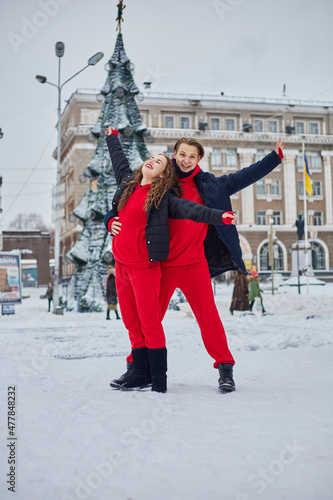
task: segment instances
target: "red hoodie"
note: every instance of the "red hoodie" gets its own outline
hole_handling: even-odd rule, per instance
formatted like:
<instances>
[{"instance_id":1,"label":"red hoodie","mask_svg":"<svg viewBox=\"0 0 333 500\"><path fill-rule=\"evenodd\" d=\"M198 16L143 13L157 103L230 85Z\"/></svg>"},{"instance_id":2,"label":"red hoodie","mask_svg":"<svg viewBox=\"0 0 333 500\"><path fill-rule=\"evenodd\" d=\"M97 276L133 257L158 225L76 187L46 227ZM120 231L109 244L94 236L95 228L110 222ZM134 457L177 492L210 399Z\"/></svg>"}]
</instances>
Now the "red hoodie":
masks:
<instances>
[{"instance_id":1,"label":"red hoodie","mask_svg":"<svg viewBox=\"0 0 333 500\"><path fill-rule=\"evenodd\" d=\"M140 186L139 182L134 191L128 200L124 208L119 211L119 220L122 224L122 228L118 235L114 235L112 241L112 250L116 262L135 268L151 267L152 265L156 265L156 262L150 263L148 254L145 231L147 220L147 215L144 210L144 205L150 189L151 184Z\"/></svg>"},{"instance_id":2,"label":"red hoodie","mask_svg":"<svg viewBox=\"0 0 333 500\"><path fill-rule=\"evenodd\" d=\"M205 256L203 243L207 235L208 225L204 223L198 223L188 220L169 219L170 241L170 251L167 260L161 263L162 268L168 267L191 266L196 265L199 267L207 267L208 265ZM196 174L201 170L198 164L189 176L178 180L182 186L184 194L182 198L204 205L198 189L193 179Z\"/></svg>"}]
</instances>

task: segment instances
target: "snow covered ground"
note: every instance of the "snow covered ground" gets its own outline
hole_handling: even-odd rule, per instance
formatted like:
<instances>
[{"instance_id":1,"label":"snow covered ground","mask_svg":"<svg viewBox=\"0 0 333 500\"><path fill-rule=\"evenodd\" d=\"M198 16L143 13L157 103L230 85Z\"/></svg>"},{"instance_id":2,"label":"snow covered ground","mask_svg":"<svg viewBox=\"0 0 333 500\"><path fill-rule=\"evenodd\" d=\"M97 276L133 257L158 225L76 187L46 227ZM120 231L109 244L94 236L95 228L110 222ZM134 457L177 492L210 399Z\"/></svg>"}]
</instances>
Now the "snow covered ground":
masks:
<instances>
[{"instance_id":1,"label":"snow covered ground","mask_svg":"<svg viewBox=\"0 0 333 500\"><path fill-rule=\"evenodd\" d=\"M224 395L217 390L217 372L203 346L196 321L177 311L168 311L164 322L169 356L168 393L163 395L148 391L132 392L113 391L109 386L110 379L124 372L129 343L122 321L105 321L105 313L83 314L73 313L57 316L47 312L46 300L41 300L42 289L26 289L24 293L30 295L16 309L16 316L0 317L1 415L1 475L0 498L22 500L255 500L331 500L333 488L332 470L333 320L333 284L310 287L310 296L302 286L302 295L297 295L297 288L285 288L273 296L265 291L264 304L270 315L263 317L256 310L254 316L228 313L233 286L219 284L216 299L227 333L230 348L236 360L235 373L237 392ZM7 490L9 445L7 422L7 388L16 387L16 493Z\"/></svg>"}]
</instances>

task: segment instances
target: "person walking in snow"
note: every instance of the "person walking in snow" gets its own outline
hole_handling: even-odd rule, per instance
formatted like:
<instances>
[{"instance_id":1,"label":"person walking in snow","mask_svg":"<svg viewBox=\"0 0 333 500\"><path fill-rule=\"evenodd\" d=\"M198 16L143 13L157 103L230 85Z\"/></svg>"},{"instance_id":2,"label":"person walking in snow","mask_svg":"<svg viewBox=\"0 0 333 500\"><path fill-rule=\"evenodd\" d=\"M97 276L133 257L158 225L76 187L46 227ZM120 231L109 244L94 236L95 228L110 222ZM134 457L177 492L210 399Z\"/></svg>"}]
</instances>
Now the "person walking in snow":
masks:
<instances>
[{"instance_id":1,"label":"person walking in snow","mask_svg":"<svg viewBox=\"0 0 333 500\"><path fill-rule=\"evenodd\" d=\"M45 295L48 300L48 312L50 312L51 308L51 303L53 300L53 287L52 282L49 282L48 285L47 292L46 290L46 295Z\"/></svg>"},{"instance_id":2,"label":"person walking in snow","mask_svg":"<svg viewBox=\"0 0 333 500\"><path fill-rule=\"evenodd\" d=\"M248 279L249 283L249 296L248 298L250 307L250 311L252 311L253 307L256 297L259 297L262 311L262 313L266 313L263 305L262 294L261 296L262 290L260 289L259 282L258 272L252 269L251 271L251 275Z\"/></svg>"},{"instance_id":3,"label":"person walking in snow","mask_svg":"<svg viewBox=\"0 0 333 500\"><path fill-rule=\"evenodd\" d=\"M178 197L183 193L171 162L167 156L159 154L146 160L134 173L131 169L118 138L118 131L109 126L106 139L118 187L112 202L112 209L104 218L105 227L113 234L112 249L116 264L116 284L123 321L129 333L134 370L126 382L119 386L110 383L114 387L126 390L143 387L149 383L151 374L152 390L158 392L167 392L167 354L160 304L161 267L160 262L166 260L169 254L169 219L190 219L198 223L222 225L223 219L234 225L236 218L234 214L226 213L222 210L211 209Z\"/></svg>"},{"instance_id":4,"label":"person walking in snow","mask_svg":"<svg viewBox=\"0 0 333 500\"><path fill-rule=\"evenodd\" d=\"M110 320L110 310L115 310L116 319L119 320L121 319L118 313L117 306L118 303L116 286L115 279L115 268L111 265L107 267L108 274L106 280L106 289L107 309L107 313L106 320Z\"/></svg>"},{"instance_id":5,"label":"person walking in snow","mask_svg":"<svg viewBox=\"0 0 333 500\"><path fill-rule=\"evenodd\" d=\"M176 288L180 288L186 297L198 322L206 350L214 360L214 366L219 372L219 389L223 392L235 391L235 383L233 377L233 366L235 362L229 350L225 331L216 307L211 282L211 278L230 270L240 270L246 274L237 230L234 225L222 226L202 224L198 226L191 222L171 219L169 224L170 230L170 252L168 257L161 265L161 289L160 302L162 318L166 311L170 300ZM212 173L201 170L198 164L205 154L203 146L196 139L183 137L178 140L174 147L173 166L183 189L183 198L214 208L232 210L231 196L261 179L267 175L280 164L283 157L283 143L280 138L272 152L258 162L235 172L217 177ZM121 384L131 375L132 359L130 354L127 358L127 370L120 378L113 380L114 384Z\"/></svg>"},{"instance_id":6,"label":"person walking in snow","mask_svg":"<svg viewBox=\"0 0 333 500\"><path fill-rule=\"evenodd\" d=\"M249 311L249 300L248 281L246 276L243 272L239 270L235 275L234 280L234 286L231 305L230 306L230 311L232 315L234 310L241 311Z\"/></svg>"}]
</instances>

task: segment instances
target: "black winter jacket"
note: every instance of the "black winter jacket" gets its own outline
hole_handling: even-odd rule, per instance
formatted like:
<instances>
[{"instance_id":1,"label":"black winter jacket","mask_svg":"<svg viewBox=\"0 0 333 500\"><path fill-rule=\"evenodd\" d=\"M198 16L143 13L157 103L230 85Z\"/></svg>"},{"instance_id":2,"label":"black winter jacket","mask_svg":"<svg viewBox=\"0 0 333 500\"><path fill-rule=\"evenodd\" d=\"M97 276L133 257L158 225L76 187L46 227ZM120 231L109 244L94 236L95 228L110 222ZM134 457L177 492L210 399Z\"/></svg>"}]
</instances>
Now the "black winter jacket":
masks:
<instances>
[{"instance_id":1,"label":"black winter jacket","mask_svg":"<svg viewBox=\"0 0 333 500\"><path fill-rule=\"evenodd\" d=\"M228 211L232 210L230 196L256 182L271 172L277 166L281 163L279 156L275 151L273 151L258 162L236 172L218 177L208 172L201 171L193 178L196 184L205 206L217 209L219 208ZM245 265L243 259L237 230L235 225L214 226L209 227L206 239L204 243L205 253L209 266L211 278L229 270L241 270L246 273Z\"/></svg>"},{"instance_id":2,"label":"black winter jacket","mask_svg":"<svg viewBox=\"0 0 333 500\"><path fill-rule=\"evenodd\" d=\"M169 252L169 218L178 219L189 219L197 222L211 224L218 226L223 224L222 217L224 210L220 209L211 209L188 200L178 198L173 190L169 190L163 198L158 209L153 204L149 209L147 215L147 223L145 231L148 253L150 262L163 261L167 259ZM118 215L117 208L119 201L128 181L131 180L134 174L130 167L127 159L123 152L120 142L116 135L109 135L106 139L118 187L112 202L112 210L107 213L104 218L104 223L107 229L109 220Z\"/></svg>"}]
</instances>

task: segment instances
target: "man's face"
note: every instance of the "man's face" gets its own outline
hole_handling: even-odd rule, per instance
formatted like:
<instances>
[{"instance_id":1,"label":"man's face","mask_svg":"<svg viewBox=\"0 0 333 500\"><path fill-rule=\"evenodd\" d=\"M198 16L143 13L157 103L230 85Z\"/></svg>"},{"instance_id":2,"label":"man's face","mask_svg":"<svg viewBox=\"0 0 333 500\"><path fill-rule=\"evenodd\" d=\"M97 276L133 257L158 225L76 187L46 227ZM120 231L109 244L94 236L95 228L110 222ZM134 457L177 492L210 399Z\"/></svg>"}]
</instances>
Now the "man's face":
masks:
<instances>
[{"instance_id":1,"label":"man's face","mask_svg":"<svg viewBox=\"0 0 333 500\"><path fill-rule=\"evenodd\" d=\"M174 150L174 158L178 166L182 172L192 172L202 157L199 154L198 148L196 146L192 146L185 143L183 143L179 146L178 151Z\"/></svg>"}]
</instances>

